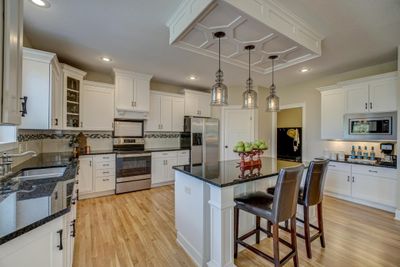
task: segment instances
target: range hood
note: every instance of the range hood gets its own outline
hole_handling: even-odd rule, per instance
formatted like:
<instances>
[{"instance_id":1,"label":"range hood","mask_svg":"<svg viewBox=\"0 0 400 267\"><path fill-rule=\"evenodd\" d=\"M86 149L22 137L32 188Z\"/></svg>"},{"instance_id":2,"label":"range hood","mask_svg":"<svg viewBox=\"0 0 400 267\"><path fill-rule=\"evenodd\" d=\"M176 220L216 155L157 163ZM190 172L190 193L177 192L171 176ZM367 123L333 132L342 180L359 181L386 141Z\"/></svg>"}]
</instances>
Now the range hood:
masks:
<instances>
[{"instance_id":1,"label":"range hood","mask_svg":"<svg viewBox=\"0 0 400 267\"><path fill-rule=\"evenodd\" d=\"M224 31L226 36L221 44L223 52L221 58L224 62L244 68L248 67L248 56L244 46L249 44L256 45L252 55L253 59L252 68L257 73L266 74L271 72L271 61L267 58L271 55L279 55L274 69L281 69L321 56L321 41L323 37L295 15L278 3L270 0L186 0L180 6L168 23L170 35L170 44L189 51L217 59L218 55L218 40L213 37L213 32Z\"/></svg>"}]
</instances>

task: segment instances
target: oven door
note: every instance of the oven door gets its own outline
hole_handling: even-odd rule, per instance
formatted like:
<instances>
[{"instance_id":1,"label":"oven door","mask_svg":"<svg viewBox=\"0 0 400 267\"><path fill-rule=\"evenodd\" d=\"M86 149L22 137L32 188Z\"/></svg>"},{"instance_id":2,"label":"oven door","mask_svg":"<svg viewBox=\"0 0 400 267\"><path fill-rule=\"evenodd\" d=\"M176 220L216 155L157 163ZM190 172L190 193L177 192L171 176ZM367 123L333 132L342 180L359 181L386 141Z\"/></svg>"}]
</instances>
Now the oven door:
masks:
<instances>
[{"instance_id":1,"label":"oven door","mask_svg":"<svg viewBox=\"0 0 400 267\"><path fill-rule=\"evenodd\" d=\"M116 161L116 174L117 182L123 182L135 180L145 179L149 179L151 176L151 153L140 153L138 154L117 154Z\"/></svg>"}]
</instances>

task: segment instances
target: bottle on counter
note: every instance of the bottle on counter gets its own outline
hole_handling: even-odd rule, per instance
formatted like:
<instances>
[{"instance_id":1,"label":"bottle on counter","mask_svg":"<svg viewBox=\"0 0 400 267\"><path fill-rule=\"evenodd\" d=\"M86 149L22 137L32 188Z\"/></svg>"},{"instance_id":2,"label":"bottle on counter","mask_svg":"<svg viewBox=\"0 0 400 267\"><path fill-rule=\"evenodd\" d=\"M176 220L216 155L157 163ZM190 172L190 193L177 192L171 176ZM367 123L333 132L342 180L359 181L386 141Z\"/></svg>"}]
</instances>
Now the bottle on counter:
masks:
<instances>
[{"instance_id":1,"label":"bottle on counter","mask_svg":"<svg viewBox=\"0 0 400 267\"><path fill-rule=\"evenodd\" d=\"M356 158L356 154L355 147L353 144L351 151L351 159L355 159Z\"/></svg>"},{"instance_id":2,"label":"bottle on counter","mask_svg":"<svg viewBox=\"0 0 400 267\"><path fill-rule=\"evenodd\" d=\"M361 146L358 146L357 154L357 158L360 159L362 159L363 154L362 151Z\"/></svg>"},{"instance_id":3,"label":"bottle on counter","mask_svg":"<svg viewBox=\"0 0 400 267\"><path fill-rule=\"evenodd\" d=\"M370 160L375 160L375 155L374 146L372 146L371 149L370 156Z\"/></svg>"},{"instance_id":4,"label":"bottle on counter","mask_svg":"<svg viewBox=\"0 0 400 267\"><path fill-rule=\"evenodd\" d=\"M363 159L367 160L368 159L368 155L369 155L367 146L365 146L364 149L363 155Z\"/></svg>"}]
</instances>

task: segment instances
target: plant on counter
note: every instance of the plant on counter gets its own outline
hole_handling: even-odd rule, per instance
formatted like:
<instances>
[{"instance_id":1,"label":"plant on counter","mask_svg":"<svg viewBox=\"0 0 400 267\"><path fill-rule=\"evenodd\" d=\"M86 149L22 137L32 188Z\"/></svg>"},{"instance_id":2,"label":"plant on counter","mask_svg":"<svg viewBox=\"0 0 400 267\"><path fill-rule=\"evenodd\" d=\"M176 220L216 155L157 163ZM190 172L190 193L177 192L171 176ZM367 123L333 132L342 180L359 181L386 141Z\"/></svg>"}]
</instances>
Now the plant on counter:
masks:
<instances>
[{"instance_id":1,"label":"plant on counter","mask_svg":"<svg viewBox=\"0 0 400 267\"><path fill-rule=\"evenodd\" d=\"M251 153L254 151L266 150L269 148L264 140L256 140L252 143L253 142L245 142L241 141L237 142L237 143L234 148L233 151L240 154L241 153Z\"/></svg>"}]
</instances>

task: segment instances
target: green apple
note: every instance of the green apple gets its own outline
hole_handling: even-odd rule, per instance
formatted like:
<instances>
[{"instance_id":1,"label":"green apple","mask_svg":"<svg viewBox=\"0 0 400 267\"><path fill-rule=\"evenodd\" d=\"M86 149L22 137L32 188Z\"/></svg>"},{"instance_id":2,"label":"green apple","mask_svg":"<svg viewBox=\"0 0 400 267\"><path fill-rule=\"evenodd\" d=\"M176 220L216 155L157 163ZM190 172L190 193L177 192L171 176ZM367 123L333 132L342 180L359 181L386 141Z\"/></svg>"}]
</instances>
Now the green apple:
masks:
<instances>
[{"instance_id":1,"label":"green apple","mask_svg":"<svg viewBox=\"0 0 400 267\"><path fill-rule=\"evenodd\" d=\"M237 147L243 147L244 146L244 142L242 141L238 141L236 144Z\"/></svg>"},{"instance_id":2,"label":"green apple","mask_svg":"<svg viewBox=\"0 0 400 267\"><path fill-rule=\"evenodd\" d=\"M248 146L249 147L245 147L245 152L250 152L254 149L252 147Z\"/></svg>"},{"instance_id":3,"label":"green apple","mask_svg":"<svg viewBox=\"0 0 400 267\"><path fill-rule=\"evenodd\" d=\"M261 144L259 148L259 149L264 150L266 150L268 148L265 144Z\"/></svg>"},{"instance_id":4,"label":"green apple","mask_svg":"<svg viewBox=\"0 0 400 267\"><path fill-rule=\"evenodd\" d=\"M236 151L240 153L245 151L244 147L240 146L241 147L238 147Z\"/></svg>"}]
</instances>

